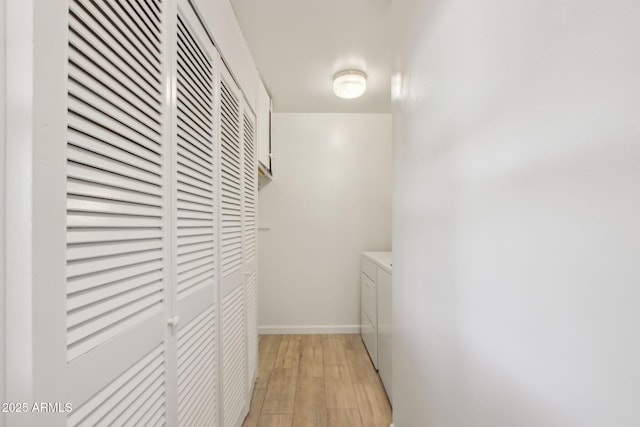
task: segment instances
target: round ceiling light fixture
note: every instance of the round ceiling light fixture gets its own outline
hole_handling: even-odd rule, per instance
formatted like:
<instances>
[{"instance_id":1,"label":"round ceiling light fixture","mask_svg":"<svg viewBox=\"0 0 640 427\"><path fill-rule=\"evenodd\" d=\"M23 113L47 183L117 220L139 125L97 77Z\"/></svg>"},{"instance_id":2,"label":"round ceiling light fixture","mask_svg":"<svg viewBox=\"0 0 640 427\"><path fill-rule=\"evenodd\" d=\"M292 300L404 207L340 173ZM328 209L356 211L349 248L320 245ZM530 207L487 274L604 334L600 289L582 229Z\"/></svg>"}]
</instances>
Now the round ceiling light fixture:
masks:
<instances>
[{"instance_id":1,"label":"round ceiling light fixture","mask_svg":"<svg viewBox=\"0 0 640 427\"><path fill-rule=\"evenodd\" d=\"M363 72L355 70L346 70L335 74L333 81L333 90L336 96L347 99L357 98L364 94L366 87L366 76Z\"/></svg>"}]
</instances>

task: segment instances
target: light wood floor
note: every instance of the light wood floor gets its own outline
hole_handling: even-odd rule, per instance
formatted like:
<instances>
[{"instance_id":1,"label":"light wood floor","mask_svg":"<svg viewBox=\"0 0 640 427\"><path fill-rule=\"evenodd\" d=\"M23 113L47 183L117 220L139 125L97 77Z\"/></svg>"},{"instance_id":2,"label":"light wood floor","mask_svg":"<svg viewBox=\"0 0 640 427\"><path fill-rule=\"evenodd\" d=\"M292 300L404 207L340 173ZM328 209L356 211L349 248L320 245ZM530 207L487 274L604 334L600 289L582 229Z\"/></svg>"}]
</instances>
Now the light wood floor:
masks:
<instances>
[{"instance_id":1,"label":"light wood floor","mask_svg":"<svg viewBox=\"0 0 640 427\"><path fill-rule=\"evenodd\" d=\"M250 412L242 427L389 427L391 420L391 410L381 382L368 356L359 335L262 335L259 342L259 372L251 403Z\"/></svg>"}]
</instances>

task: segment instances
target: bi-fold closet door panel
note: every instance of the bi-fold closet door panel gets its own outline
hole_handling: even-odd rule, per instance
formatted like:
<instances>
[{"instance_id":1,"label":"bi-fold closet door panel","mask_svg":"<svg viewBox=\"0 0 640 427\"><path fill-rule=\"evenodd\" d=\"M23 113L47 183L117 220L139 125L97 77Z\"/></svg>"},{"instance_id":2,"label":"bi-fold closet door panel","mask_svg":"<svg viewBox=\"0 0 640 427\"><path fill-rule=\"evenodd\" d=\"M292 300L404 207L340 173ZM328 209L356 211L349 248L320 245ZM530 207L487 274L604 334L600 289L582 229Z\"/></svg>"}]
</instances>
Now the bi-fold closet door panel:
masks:
<instances>
[{"instance_id":1,"label":"bi-fold closet door panel","mask_svg":"<svg viewBox=\"0 0 640 427\"><path fill-rule=\"evenodd\" d=\"M256 143L255 114L245 105L243 112L243 202L244 224L243 230L246 308L246 312L248 363L248 386L251 387L256 377L258 364L257 299L257 180L257 147Z\"/></svg>"},{"instance_id":2,"label":"bi-fold closet door panel","mask_svg":"<svg viewBox=\"0 0 640 427\"><path fill-rule=\"evenodd\" d=\"M221 310L222 396L223 426L239 426L248 410L247 350L245 292L243 278L244 267L243 258L243 199L242 94L226 67L220 67L219 81L220 93L220 116L219 114L221 154L220 160L221 216L220 226L221 240L221 279L220 288Z\"/></svg>"},{"instance_id":3,"label":"bi-fold closet door panel","mask_svg":"<svg viewBox=\"0 0 640 427\"><path fill-rule=\"evenodd\" d=\"M175 320L179 322L177 328L177 421L179 426L218 426L218 318L217 293L219 276L218 257L219 189L219 145L216 102L217 98L217 72L218 54L207 33L187 1L178 1L174 64L175 88L173 157L173 230L174 282Z\"/></svg>"},{"instance_id":4,"label":"bi-fold closet door panel","mask_svg":"<svg viewBox=\"0 0 640 427\"><path fill-rule=\"evenodd\" d=\"M167 363L166 318L168 310L169 220L168 209L168 152L167 65L166 3L157 0L106 2L71 0L68 5L67 224L66 341L67 362L65 379L67 401L73 404L67 425L161 425L167 423Z\"/></svg>"}]
</instances>

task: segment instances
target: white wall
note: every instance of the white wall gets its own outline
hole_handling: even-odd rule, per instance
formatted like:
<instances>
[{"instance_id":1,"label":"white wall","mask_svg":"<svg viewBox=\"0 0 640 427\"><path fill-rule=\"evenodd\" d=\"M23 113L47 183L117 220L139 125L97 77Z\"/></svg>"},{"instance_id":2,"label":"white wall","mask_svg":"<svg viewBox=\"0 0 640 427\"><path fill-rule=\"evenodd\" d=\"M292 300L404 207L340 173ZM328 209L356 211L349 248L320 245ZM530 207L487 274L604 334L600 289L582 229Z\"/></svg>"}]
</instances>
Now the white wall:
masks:
<instances>
[{"instance_id":1,"label":"white wall","mask_svg":"<svg viewBox=\"0 0 640 427\"><path fill-rule=\"evenodd\" d=\"M274 180L259 191L259 225L271 229L259 231L259 321L261 333L278 332L357 332L359 323L359 254L366 250L389 250L391 241L390 197L391 177L391 118L389 114L273 114Z\"/></svg>"},{"instance_id":2,"label":"white wall","mask_svg":"<svg viewBox=\"0 0 640 427\"><path fill-rule=\"evenodd\" d=\"M40 0L7 0L5 12L5 95L5 167L2 171L5 179L4 200L7 208L4 213L5 229L5 308L2 312L5 324L5 359L4 398L9 402L61 402L65 384L66 352L64 318L59 314L65 312L64 286L66 274L65 252L66 176L66 108L60 108L67 98L66 87L67 10L53 3ZM7 426L43 425L57 426L66 423L66 414L6 413Z\"/></svg>"},{"instance_id":3,"label":"white wall","mask_svg":"<svg viewBox=\"0 0 640 427\"><path fill-rule=\"evenodd\" d=\"M434 426L629 427L640 425L640 13L640 3L634 0L618 0L611 2L577 0L520 2L502 0L425 2L396 0L391 9L398 42L395 62L393 120L394 179L393 190L394 304L394 422L396 427Z\"/></svg>"},{"instance_id":4,"label":"white wall","mask_svg":"<svg viewBox=\"0 0 640 427\"><path fill-rule=\"evenodd\" d=\"M6 72L5 63L5 30L6 26L5 19L5 0L0 0L0 94L0 313L6 312L4 292L5 294L5 235L4 231L5 225L5 173L6 169L5 160L5 149L6 145L5 134L5 76ZM0 402L5 402L5 337L5 323L4 314L0 315ZM0 427L5 427L5 417L3 413L0 413Z\"/></svg>"}]
</instances>

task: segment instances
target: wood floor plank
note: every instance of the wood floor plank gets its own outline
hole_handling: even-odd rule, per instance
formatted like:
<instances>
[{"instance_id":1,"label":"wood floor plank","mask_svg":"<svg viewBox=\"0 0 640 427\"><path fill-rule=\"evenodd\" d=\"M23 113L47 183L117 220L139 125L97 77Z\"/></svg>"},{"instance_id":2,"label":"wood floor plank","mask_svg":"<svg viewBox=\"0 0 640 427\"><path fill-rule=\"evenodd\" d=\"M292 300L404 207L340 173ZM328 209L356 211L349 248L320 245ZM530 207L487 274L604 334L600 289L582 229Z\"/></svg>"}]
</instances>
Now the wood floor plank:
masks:
<instances>
[{"instance_id":1,"label":"wood floor plank","mask_svg":"<svg viewBox=\"0 0 640 427\"><path fill-rule=\"evenodd\" d=\"M299 378L297 384L297 388L295 398L295 402L294 413L300 413L311 409L326 408L325 389L324 378Z\"/></svg>"},{"instance_id":2,"label":"wood floor plank","mask_svg":"<svg viewBox=\"0 0 640 427\"><path fill-rule=\"evenodd\" d=\"M354 389L363 425L370 427L388 427L391 421L391 409L381 384L354 384Z\"/></svg>"},{"instance_id":3,"label":"wood floor plank","mask_svg":"<svg viewBox=\"0 0 640 427\"><path fill-rule=\"evenodd\" d=\"M347 360L345 351L343 341L340 337L330 336L323 339L324 364L329 365L334 365L347 364Z\"/></svg>"},{"instance_id":4,"label":"wood floor plank","mask_svg":"<svg viewBox=\"0 0 640 427\"><path fill-rule=\"evenodd\" d=\"M258 427L292 427L292 422L293 418L292 415L274 414L276 415L264 414L259 417Z\"/></svg>"},{"instance_id":5,"label":"wood floor plank","mask_svg":"<svg viewBox=\"0 0 640 427\"><path fill-rule=\"evenodd\" d=\"M324 376L323 351L323 347L311 346L303 346L301 352L299 363L299 378L316 378Z\"/></svg>"},{"instance_id":6,"label":"wood floor plank","mask_svg":"<svg viewBox=\"0 0 640 427\"><path fill-rule=\"evenodd\" d=\"M379 379L378 375L366 351L363 346L363 350L354 351L350 350L346 352L352 381L354 384L373 383L378 383Z\"/></svg>"},{"instance_id":7,"label":"wood floor plank","mask_svg":"<svg viewBox=\"0 0 640 427\"><path fill-rule=\"evenodd\" d=\"M294 405L295 401L296 387L295 385L277 385L271 386L271 383L269 388L267 388L261 414L293 414Z\"/></svg>"},{"instance_id":8,"label":"wood floor plank","mask_svg":"<svg viewBox=\"0 0 640 427\"><path fill-rule=\"evenodd\" d=\"M318 334L307 334L302 336L301 340L301 344L303 347L306 346L312 346L321 347L323 343L322 342L322 335Z\"/></svg>"},{"instance_id":9,"label":"wood floor plank","mask_svg":"<svg viewBox=\"0 0 640 427\"><path fill-rule=\"evenodd\" d=\"M325 383L328 385L337 385L352 384L352 380L348 364L346 365L329 365L325 366Z\"/></svg>"},{"instance_id":10,"label":"wood floor plank","mask_svg":"<svg viewBox=\"0 0 640 427\"><path fill-rule=\"evenodd\" d=\"M326 386L326 400L327 408L358 408L358 403L355 396L354 389L352 384L335 384Z\"/></svg>"},{"instance_id":11,"label":"wood floor plank","mask_svg":"<svg viewBox=\"0 0 640 427\"><path fill-rule=\"evenodd\" d=\"M277 368L298 368L300 353L300 339L288 338L293 336L284 336L280 344L274 367Z\"/></svg>"},{"instance_id":12,"label":"wood floor plank","mask_svg":"<svg viewBox=\"0 0 640 427\"><path fill-rule=\"evenodd\" d=\"M342 337L344 345L346 351L350 350L355 351L362 349L364 346L360 334L344 334Z\"/></svg>"},{"instance_id":13,"label":"wood floor plank","mask_svg":"<svg viewBox=\"0 0 640 427\"><path fill-rule=\"evenodd\" d=\"M255 388L267 388L270 378L273 367L275 363L276 357L276 353L259 353L258 371L257 378Z\"/></svg>"},{"instance_id":14,"label":"wood floor plank","mask_svg":"<svg viewBox=\"0 0 640 427\"><path fill-rule=\"evenodd\" d=\"M269 383L269 387L273 387L280 386L284 387L289 386L296 386L298 375L298 368L274 368L271 374L271 378Z\"/></svg>"},{"instance_id":15,"label":"wood floor plank","mask_svg":"<svg viewBox=\"0 0 640 427\"><path fill-rule=\"evenodd\" d=\"M325 394L325 386L323 378L299 378L296 391L293 422L294 426L305 427L326 427L327 423L327 418Z\"/></svg>"},{"instance_id":16,"label":"wood floor plank","mask_svg":"<svg viewBox=\"0 0 640 427\"><path fill-rule=\"evenodd\" d=\"M245 420L242 427L257 427L259 418L261 413L264 400L266 393L266 389L262 389L254 388L253 394L250 405L250 411Z\"/></svg>"},{"instance_id":17,"label":"wood floor plank","mask_svg":"<svg viewBox=\"0 0 640 427\"><path fill-rule=\"evenodd\" d=\"M328 427L363 427L359 409L348 409L328 408Z\"/></svg>"},{"instance_id":18,"label":"wood floor plank","mask_svg":"<svg viewBox=\"0 0 640 427\"><path fill-rule=\"evenodd\" d=\"M316 408L314 409L310 409L302 412L294 413L293 418L293 427L327 427L328 418L327 415L327 408Z\"/></svg>"},{"instance_id":19,"label":"wood floor plank","mask_svg":"<svg viewBox=\"0 0 640 427\"><path fill-rule=\"evenodd\" d=\"M259 354L268 353L277 353L282 339L282 335L261 335L259 341Z\"/></svg>"},{"instance_id":20,"label":"wood floor plank","mask_svg":"<svg viewBox=\"0 0 640 427\"><path fill-rule=\"evenodd\" d=\"M353 387L349 367L346 365L334 365L332 366L327 366L325 372L326 393L327 405L328 408L358 408L358 406Z\"/></svg>"}]
</instances>

